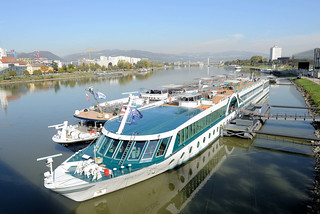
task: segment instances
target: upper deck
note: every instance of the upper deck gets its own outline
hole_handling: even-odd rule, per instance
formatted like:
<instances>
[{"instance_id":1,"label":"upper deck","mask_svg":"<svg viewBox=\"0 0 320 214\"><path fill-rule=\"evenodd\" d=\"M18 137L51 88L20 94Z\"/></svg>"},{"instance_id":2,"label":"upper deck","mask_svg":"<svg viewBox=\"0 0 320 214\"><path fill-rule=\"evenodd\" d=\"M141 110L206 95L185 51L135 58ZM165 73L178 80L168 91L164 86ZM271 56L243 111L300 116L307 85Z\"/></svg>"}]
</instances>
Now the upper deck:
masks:
<instances>
[{"instance_id":1,"label":"upper deck","mask_svg":"<svg viewBox=\"0 0 320 214\"><path fill-rule=\"evenodd\" d=\"M160 106L141 111L143 118L132 121L126 124L124 129L122 133L124 135L130 135L134 134L139 135L149 135L166 132L172 130L176 128L188 120L201 112L201 110L196 108L186 108L174 106ZM109 121L105 123L105 129L111 132L116 133L118 130L120 125L120 121L116 119Z\"/></svg>"}]
</instances>

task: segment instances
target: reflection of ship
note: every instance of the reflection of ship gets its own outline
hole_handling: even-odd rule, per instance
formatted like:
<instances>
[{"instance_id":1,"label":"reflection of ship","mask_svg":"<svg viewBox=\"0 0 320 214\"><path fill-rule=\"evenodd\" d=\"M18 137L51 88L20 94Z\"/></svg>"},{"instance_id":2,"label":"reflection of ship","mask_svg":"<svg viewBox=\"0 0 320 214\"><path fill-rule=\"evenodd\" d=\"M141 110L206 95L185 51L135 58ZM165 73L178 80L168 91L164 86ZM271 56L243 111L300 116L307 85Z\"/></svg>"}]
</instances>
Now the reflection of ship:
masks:
<instances>
[{"instance_id":1,"label":"reflection of ship","mask_svg":"<svg viewBox=\"0 0 320 214\"><path fill-rule=\"evenodd\" d=\"M182 210L195 195L206 183L215 171L219 169L222 163L233 150L233 147L230 147L223 144L221 139L219 139L198 156L175 170L169 171L150 179L132 186L110 194L81 203L76 210L75 213L79 214L86 213L177 213Z\"/></svg>"},{"instance_id":2,"label":"reflection of ship","mask_svg":"<svg viewBox=\"0 0 320 214\"><path fill-rule=\"evenodd\" d=\"M2 108L6 113L8 106L8 102L14 100L20 99L21 95L20 93L18 94L12 94L12 92L10 91L0 89L0 100Z\"/></svg>"}]
</instances>

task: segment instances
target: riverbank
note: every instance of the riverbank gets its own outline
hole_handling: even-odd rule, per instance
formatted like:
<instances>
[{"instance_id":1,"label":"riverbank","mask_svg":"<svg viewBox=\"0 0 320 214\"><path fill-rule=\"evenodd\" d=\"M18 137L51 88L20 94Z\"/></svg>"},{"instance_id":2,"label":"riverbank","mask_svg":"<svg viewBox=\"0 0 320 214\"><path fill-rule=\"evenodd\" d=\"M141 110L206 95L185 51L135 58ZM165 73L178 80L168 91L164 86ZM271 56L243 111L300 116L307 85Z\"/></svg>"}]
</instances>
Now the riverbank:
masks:
<instances>
[{"instance_id":1,"label":"riverbank","mask_svg":"<svg viewBox=\"0 0 320 214\"><path fill-rule=\"evenodd\" d=\"M302 79L295 80L291 82L294 84L305 100L306 106L311 107L320 107L317 101L320 96L320 85L317 84L309 80L303 78ZM313 201L312 207L310 207L310 213L319 213L320 209L320 141L314 141L312 143L315 160L314 173L314 188L312 189ZM314 135L318 138L320 138L320 122L312 122L311 125L315 128ZM319 110L309 109L308 111L309 115L314 116L319 116Z\"/></svg>"},{"instance_id":2,"label":"riverbank","mask_svg":"<svg viewBox=\"0 0 320 214\"><path fill-rule=\"evenodd\" d=\"M86 72L88 71L81 72L77 71L79 72L69 73L65 73L49 74L34 76L22 76L12 77L12 79L8 80L4 80L0 81L0 85L13 84L18 83L22 83L35 82L42 81L63 80L71 79L88 78L93 78L96 72ZM110 73L117 73L121 72L124 75L129 75L134 73L138 71L137 69L129 69L131 70L113 71L105 71L103 72ZM154 70L159 70L163 69L162 67L160 68L154 68Z\"/></svg>"}]
</instances>

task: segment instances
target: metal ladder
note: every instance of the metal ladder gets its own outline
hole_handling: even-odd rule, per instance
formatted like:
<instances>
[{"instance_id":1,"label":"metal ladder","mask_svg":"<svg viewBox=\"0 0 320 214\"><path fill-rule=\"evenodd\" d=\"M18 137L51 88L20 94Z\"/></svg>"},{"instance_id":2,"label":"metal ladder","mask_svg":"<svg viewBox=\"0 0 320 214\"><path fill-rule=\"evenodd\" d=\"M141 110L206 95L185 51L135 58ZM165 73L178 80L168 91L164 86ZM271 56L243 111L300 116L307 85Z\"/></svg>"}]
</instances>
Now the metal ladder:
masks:
<instances>
[{"instance_id":1,"label":"metal ladder","mask_svg":"<svg viewBox=\"0 0 320 214\"><path fill-rule=\"evenodd\" d=\"M128 152L130 149L136 135L136 133L133 133L131 136L129 141L123 153L119 162L119 164L121 167L124 162Z\"/></svg>"}]
</instances>

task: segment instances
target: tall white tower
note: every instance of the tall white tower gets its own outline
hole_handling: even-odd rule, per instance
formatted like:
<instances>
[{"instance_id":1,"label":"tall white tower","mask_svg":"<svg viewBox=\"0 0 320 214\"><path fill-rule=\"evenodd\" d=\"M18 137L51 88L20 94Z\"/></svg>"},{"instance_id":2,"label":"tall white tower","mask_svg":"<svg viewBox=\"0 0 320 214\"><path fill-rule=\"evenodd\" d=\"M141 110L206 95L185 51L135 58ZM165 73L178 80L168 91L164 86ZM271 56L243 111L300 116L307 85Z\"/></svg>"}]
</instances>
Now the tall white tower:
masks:
<instances>
[{"instance_id":1,"label":"tall white tower","mask_svg":"<svg viewBox=\"0 0 320 214\"><path fill-rule=\"evenodd\" d=\"M272 61L277 59L281 57L282 48L279 47L275 45L276 46L273 46L270 50L270 60Z\"/></svg>"},{"instance_id":2,"label":"tall white tower","mask_svg":"<svg viewBox=\"0 0 320 214\"><path fill-rule=\"evenodd\" d=\"M0 60L2 57L6 57L7 56L6 49L0 48Z\"/></svg>"}]
</instances>

